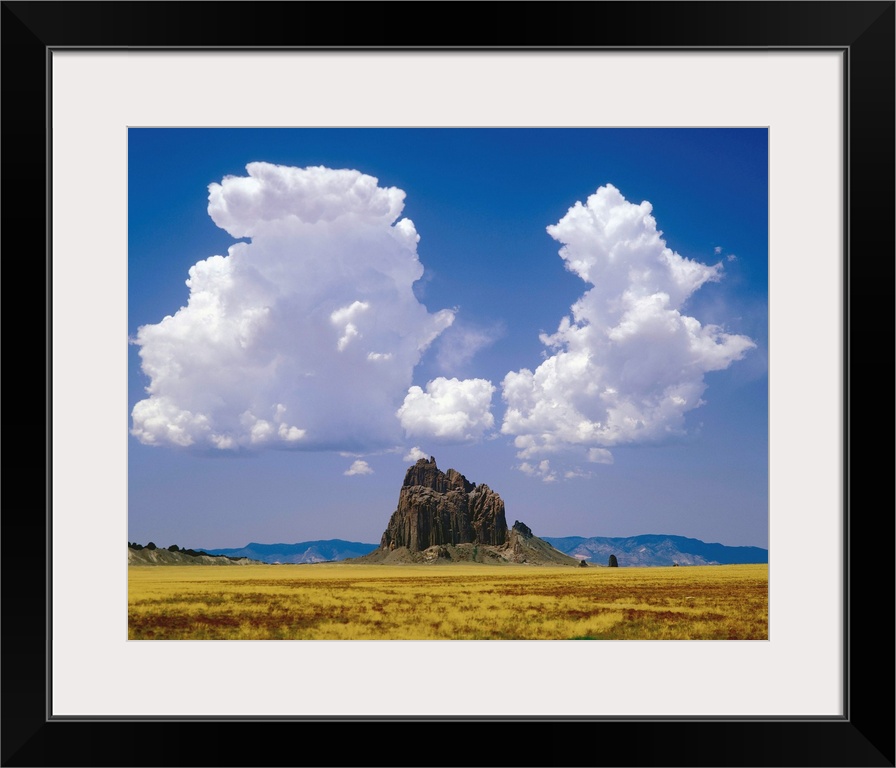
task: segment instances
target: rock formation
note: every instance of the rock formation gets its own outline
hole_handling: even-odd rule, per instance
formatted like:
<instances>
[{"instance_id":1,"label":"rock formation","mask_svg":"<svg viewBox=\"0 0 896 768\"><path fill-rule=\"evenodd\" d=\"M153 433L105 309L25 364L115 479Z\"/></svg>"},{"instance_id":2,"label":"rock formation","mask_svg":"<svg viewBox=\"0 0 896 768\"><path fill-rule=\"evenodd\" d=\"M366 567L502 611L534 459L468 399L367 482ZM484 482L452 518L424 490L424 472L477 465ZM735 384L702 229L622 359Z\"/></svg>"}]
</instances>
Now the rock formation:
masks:
<instances>
[{"instance_id":1,"label":"rock formation","mask_svg":"<svg viewBox=\"0 0 896 768\"><path fill-rule=\"evenodd\" d=\"M509 562L518 563L549 565L570 565L579 566L577 560L557 550L547 542L535 536L529 527L522 522L516 521L509 534L507 544L503 549L503 554Z\"/></svg>"},{"instance_id":2,"label":"rock formation","mask_svg":"<svg viewBox=\"0 0 896 768\"><path fill-rule=\"evenodd\" d=\"M398 506L389 521L378 548L369 554L350 560L357 563L476 563L547 565L579 565L578 560L558 551L547 542L534 536L530 528L517 520L508 531L503 499L485 484L475 485L454 469L439 471L434 458L419 460L407 470L399 495Z\"/></svg>"},{"instance_id":3,"label":"rock formation","mask_svg":"<svg viewBox=\"0 0 896 768\"><path fill-rule=\"evenodd\" d=\"M381 539L381 549L393 550L404 546L413 551L421 551L437 545L475 544L497 546L504 544L508 538L503 499L485 484L477 486L454 469L443 472L438 469L434 457L421 459L408 469L399 496L398 504Z\"/></svg>"}]
</instances>

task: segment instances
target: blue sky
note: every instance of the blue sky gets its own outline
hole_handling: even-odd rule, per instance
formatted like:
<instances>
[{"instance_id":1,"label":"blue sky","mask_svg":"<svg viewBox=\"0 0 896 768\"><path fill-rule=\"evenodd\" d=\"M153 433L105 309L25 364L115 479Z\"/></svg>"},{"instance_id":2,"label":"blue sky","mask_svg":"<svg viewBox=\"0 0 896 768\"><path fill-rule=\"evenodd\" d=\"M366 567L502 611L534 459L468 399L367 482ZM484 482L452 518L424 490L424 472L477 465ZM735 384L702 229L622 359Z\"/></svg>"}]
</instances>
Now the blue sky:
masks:
<instances>
[{"instance_id":1,"label":"blue sky","mask_svg":"<svg viewBox=\"0 0 896 768\"><path fill-rule=\"evenodd\" d=\"M768 546L768 147L765 129L129 129L129 540L209 548L333 538L377 543L396 504L405 469L420 454L500 493L510 522L522 520L541 536L622 536L663 532L731 545Z\"/></svg>"}]
</instances>

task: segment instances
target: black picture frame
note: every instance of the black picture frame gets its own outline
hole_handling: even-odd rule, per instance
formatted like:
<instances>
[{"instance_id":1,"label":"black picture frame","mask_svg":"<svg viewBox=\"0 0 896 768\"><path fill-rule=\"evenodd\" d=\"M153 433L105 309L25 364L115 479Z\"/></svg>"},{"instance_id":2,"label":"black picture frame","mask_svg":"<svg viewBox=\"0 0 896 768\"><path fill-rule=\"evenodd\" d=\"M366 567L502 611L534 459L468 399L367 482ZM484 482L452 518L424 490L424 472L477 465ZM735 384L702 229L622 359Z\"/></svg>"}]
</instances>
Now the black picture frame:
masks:
<instances>
[{"instance_id":1,"label":"black picture frame","mask_svg":"<svg viewBox=\"0 0 896 768\"><path fill-rule=\"evenodd\" d=\"M17 429L10 429L7 475L2 566L2 766L257 765L397 765L894 766L894 582L892 466L889 452L877 447L864 427L892 426L892 335L894 324L894 2L806 2L346 3L222 2L2 2L2 208L7 319L5 341L7 405L30 402L36 389L47 422L34 447L22 448ZM450 48L623 50L768 48L801 51L838 49L844 53L845 103L844 276L844 556L844 717L669 718L307 718L301 721L251 718L53 719L48 716L49 516L53 498L49 472L52 376L49 312L51 234L48 230L50 56L54 50L116 48L391 48L399 50L440 48L445 40L459 41ZM44 456L46 491L44 505L34 503L30 475L20 469L35 463L34 454ZM24 287L46 286L43 313L30 309L26 325L18 313ZM21 361L34 359L36 334L45 341L44 378ZM41 242L22 259L19 233ZM288 23L294 12L306 22Z\"/></svg>"}]
</instances>

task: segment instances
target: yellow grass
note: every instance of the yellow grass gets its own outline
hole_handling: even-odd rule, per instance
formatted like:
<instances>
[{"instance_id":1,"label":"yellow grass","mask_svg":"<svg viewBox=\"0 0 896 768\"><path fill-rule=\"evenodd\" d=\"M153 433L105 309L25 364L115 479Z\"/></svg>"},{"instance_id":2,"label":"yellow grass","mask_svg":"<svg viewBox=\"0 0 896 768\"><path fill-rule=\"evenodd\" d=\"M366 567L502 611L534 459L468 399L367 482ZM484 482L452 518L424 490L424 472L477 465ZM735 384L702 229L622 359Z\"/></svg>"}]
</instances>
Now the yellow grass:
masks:
<instances>
[{"instance_id":1,"label":"yellow grass","mask_svg":"<svg viewBox=\"0 0 896 768\"><path fill-rule=\"evenodd\" d=\"M578 568L470 565L434 566L387 566L330 563L310 565L208 566L129 566L129 639L449 640L657 639L768 639L768 565L745 565L639 568Z\"/></svg>"}]
</instances>

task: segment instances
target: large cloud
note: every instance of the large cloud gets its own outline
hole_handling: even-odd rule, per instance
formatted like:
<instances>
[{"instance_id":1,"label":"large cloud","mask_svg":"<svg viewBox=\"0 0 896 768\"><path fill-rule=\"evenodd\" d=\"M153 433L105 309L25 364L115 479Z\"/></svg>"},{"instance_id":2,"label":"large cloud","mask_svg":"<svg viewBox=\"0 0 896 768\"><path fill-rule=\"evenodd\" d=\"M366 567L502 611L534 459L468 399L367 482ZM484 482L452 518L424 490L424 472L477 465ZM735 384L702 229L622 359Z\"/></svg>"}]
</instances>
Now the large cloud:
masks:
<instances>
[{"instance_id":1,"label":"large cloud","mask_svg":"<svg viewBox=\"0 0 896 768\"><path fill-rule=\"evenodd\" d=\"M533 371L525 369L505 375L502 394L507 406L501 433L514 436L522 471L552 477L547 464L530 463L543 456L574 451L595 464L612 462L607 447L660 440L684 432L684 414L702 404L705 372L724 369L756 345L748 337L727 333L717 325L704 325L681 311L685 301L705 283L722 279L722 264L707 265L685 258L669 249L657 228L650 203L630 204L613 185L606 185L589 197L586 204L576 203L558 223L546 229L562 246L560 253L568 269L592 286L572 307L571 317L563 318L556 333L539 337L552 353Z\"/></svg>"},{"instance_id":2,"label":"large cloud","mask_svg":"<svg viewBox=\"0 0 896 768\"><path fill-rule=\"evenodd\" d=\"M447 442L470 442L482 437L494 426L494 419L490 411L491 397L496 388L486 379L470 379L462 380L439 377L427 383L425 390L416 386L410 388L402 406L397 413L408 437L425 437Z\"/></svg>"},{"instance_id":3,"label":"large cloud","mask_svg":"<svg viewBox=\"0 0 896 768\"><path fill-rule=\"evenodd\" d=\"M188 304L158 323L140 327L136 335L144 373L149 377L148 396L133 408L133 434L145 444L224 449L272 447L365 450L398 443L403 439L396 414L411 383L413 370L425 349L454 321L454 311L444 310L431 314L415 297L411 286L424 274L417 253L418 235L410 219L400 219L405 192L379 186L376 179L353 170L284 167L265 163L250 163L245 177L228 177L210 186L208 211L214 222L236 238L251 238L190 268Z\"/></svg>"}]
</instances>

